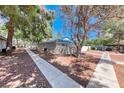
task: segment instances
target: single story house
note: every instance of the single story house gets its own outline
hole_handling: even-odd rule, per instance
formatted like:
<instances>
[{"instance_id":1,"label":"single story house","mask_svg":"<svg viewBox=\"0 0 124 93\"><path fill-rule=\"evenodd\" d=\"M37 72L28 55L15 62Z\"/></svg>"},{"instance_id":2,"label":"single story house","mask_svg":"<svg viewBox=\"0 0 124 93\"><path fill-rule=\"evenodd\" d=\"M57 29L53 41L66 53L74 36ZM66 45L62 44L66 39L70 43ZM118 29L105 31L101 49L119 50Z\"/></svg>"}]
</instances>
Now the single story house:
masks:
<instances>
[{"instance_id":1,"label":"single story house","mask_svg":"<svg viewBox=\"0 0 124 93\"><path fill-rule=\"evenodd\" d=\"M48 50L53 51L58 53L58 52L63 54L69 54L69 48L73 46L73 44L71 40L67 38L64 38L60 39L52 39L41 43L40 46L41 47ZM68 50L68 53L67 52Z\"/></svg>"},{"instance_id":2,"label":"single story house","mask_svg":"<svg viewBox=\"0 0 124 93\"><path fill-rule=\"evenodd\" d=\"M53 50L58 46L69 46L73 43L68 39L64 39L66 38L62 39L54 39L43 42L40 44L43 48L47 48L49 50Z\"/></svg>"}]
</instances>

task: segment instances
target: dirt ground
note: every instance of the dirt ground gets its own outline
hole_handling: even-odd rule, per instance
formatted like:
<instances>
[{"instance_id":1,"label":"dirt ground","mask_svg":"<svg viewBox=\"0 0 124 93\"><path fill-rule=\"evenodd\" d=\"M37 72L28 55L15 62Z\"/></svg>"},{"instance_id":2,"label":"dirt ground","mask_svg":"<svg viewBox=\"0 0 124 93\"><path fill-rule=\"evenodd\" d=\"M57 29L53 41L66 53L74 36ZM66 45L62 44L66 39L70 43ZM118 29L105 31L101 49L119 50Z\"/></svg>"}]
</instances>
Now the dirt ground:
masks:
<instances>
[{"instance_id":1,"label":"dirt ground","mask_svg":"<svg viewBox=\"0 0 124 93\"><path fill-rule=\"evenodd\" d=\"M36 53L39 54L42 58L46 60L51 64L53 65L59 69L63 72L65 73L80 84L84 86L85 88L88 83L96 67L96 66L100 59L102 53L100 52L95 52L95 51L91 53L92 52L86 52L86 53L81 55L81 60L79 60L76 58L72 56L68 56L60 55L49 53L44 53L44 52L40 50L41 51L32 50Z\"/></svg>"},{"instance_id":2,"label":"dirt ground","mask_svg":"<svg viewBox=\"0 0 124 93\"><path fill-rule=\"evenodd\" d=\"M122 62L123 61L124 63L124 54L116 52L109 52L111 59L117 61L121 61Z\"/></svg>"},{"instance_id":3,"label":"dirt ground","mask_svg":"<svg viewBox=\"0 0 124 93\"><path fill-rule=\"evenodd\" d=\"M119 84L121 88L124 88L124 65L115 64L114 67L115 71Z\"/></svg>"},{"instance_id":4,"label":"dirt ground","mask_svg":"<svg viewBox=\"0 0 124 93\"><path fill-rule=\"evenodd\" d=\"M121 88L124 88L124 65L116 64L113 65L118 81ZM110 56L113 62L114 61L124 62L124 54L117 52L109 52Z\"/></svg>"},{"instance_id":5,"label":"dirt ground","mask_svg":"<svg viewBox=\"0 0 124 93\"><path fill-rule=\"evenodd\" d=\"M47 81L43 75L39 70L35 64L25 50L18 50L12 53L12 55L8 56L6 56L0 55L0 87L8 88L19 87L17 88L22 87L27 88L34 87L32 88L38 87L36 88L42 87L44 88L51 87L49 83Z\"/></svg>"}]
</instances>

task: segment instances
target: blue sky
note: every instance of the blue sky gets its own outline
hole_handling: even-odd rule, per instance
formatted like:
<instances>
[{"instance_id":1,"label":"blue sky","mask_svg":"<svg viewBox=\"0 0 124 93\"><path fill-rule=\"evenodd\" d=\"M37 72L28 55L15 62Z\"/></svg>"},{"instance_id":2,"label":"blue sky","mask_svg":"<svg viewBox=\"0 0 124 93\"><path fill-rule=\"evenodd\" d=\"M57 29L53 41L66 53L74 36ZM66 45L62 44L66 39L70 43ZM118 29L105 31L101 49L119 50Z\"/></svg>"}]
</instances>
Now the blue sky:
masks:
<instances>
[{"instance_id":1,"label":"blue sky","mask_svg":"<svg viewBox=\"0 0 124 93\"><path fill-rule=\"evenodd\" d=\"M59 8L61 6L57 5L48 5L44 7L49 10L54 10L55 12L56 18L53 24L53 35L54 35L58 32L60 32L61 33L63 37L69 37L70 35L68 30L68 33L67 31L65 35L63 32L63 23L58 11L60 11ZM92 31L92 32L89 33L89 38L92 39L96 38L97 33ZM95 18L93 18L90 20L91 24L95 23Z\"/></svg>"},{"instance_id":2,"label":"blue sky","mask_svg":"<svg viewBox=\"0 0 124 93\"><path fill-rule=\"evenodd\" d=\"M48 5L44 7L47 8L49 10L54 10L55 12L56 19L54 20L53 27L53 33L54 35L58 33L56 32L59 32L64 36L62 32L63 30L63 24L62 20L58 11L59 11L59 6L57 5Z\"/></svg>"}]
</instances>

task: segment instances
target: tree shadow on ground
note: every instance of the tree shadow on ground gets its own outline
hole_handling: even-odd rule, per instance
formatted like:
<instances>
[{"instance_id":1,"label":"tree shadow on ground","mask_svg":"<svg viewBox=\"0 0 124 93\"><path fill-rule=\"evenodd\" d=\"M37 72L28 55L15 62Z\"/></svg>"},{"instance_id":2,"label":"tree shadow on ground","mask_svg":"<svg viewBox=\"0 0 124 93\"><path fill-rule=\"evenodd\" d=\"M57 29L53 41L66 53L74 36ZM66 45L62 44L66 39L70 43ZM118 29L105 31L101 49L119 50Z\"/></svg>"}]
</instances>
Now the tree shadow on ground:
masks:
<instances>
[{"instance_id":1,"label":"tree shadow on ground","mask_svg":"<svg viewBox=\"0 0 124 93\"><path fill-rule=\"evenodd\" d=\"M66 66L59 64L57 63L59 62L53 62L55 63L51 63L51 64L59 69L64 73L66 74L74 80L83 86L86 87L86 85L87 85L89 80L85 77L91 77L91 75L87 74L86 76L83 72L84 69L82 65L83 70L80 69L80 72L78 68L78 70L76 69L75 68L74 64L73 67ZM87 68L85 68L85 71L89 69ZM80 65L79 69L81 67ZM84 78L81 77L82 75L83 77ZM77 68L78 67L76 67L76 68Z\"/></svg>"},{"instance_id":2,"label":"tree shadow on ground","mask_svg":"<svg viewBox=\"0 0 124 93\"><path fill-rule=\"evenodd\" d=\"M0 72L1 72L0 75L0 87L45 87L43 88L47 87L51 87L43 75L39 70L33 61L30 57L25 50L19 50L15 52L13 52L11 56L4 56L0 62L0 69L1 67Z\"/></svg>"},{"instance_id":3,"label":"tree shadow on ground","mask_svg":"<svg viewBox=\"0 0 124 93\"><path fill-rule=\"evenodd\" d=\"M79 60L76 58L75 60L71 60L71 63L70 64L65 66L66 65L61 64L61 62L53 60L51 63L52 58L53 59L55 59L59 56L67 57L71 57L67 55L57 55L52 53L46 54L42 51L38 51L34 50L32 51L35 52L35 53L40 55L40 57L41 57L47 61L51 64L58 68L59 69L63 72L65 73L80 84L85 87L86 87L86 86L88 83L95 69L95 67L99 61L100 60L99 58L95 58L92 56L87 55L83 55L81 56L81 60ZM66 59L64 60L60 60L62 61L66 61Z\"/></svg>"},{"instance_id":4,"label":"tree shadow on ground","mask_svg":"<svg viewBox=\"0 0 124 93\"><path fill-rule=\"evenodd\" d=\"M89 81L93 75L93 74L95 71L95 69L100 60L100 57L95 57L91 55L83 54L82 53L80 61L79 59L71 60L71 63L69 65L65 65L61 64L61 61L66 62L66 58L65 60L58 61L57 59L57 61L55 60L51 62L51 59L55 59L59 56L57 56L53 54L52 53L48 55L48 54L43 53L43 51L39 53L38 51L34 53L38 53L40 56L51 64L59 69L70 77L77 82L83 86L86 87L89 82ZM114 64L114 63L104 59L102 61L107 64L112 64L110 65ZM95 83L99 83L98 85L100 86L98 87L103 87L107 88L108 86L100 84L99 82L94 82L96 81L92 82L95 84ZM102 69L105 71L106 71L108 70L103 67ZM67 57L67 55L62 55L64 58L64 56ZM100 65L102 63L101 61Z\"/></svg>"},{"instance_id":5,"label":"tree shadow on ground","mask_svg":"<svg viewBox=\"0 0 124 93\"><path fill-rule=\"evenodd\" d=\"M93 75L94 71L95 73L95 68L91 68L88 64L83 64L83 65L78 63L72 64L69 66L65 66L58 63L60 62L52 62L54 63L49 63L51 64L58 68L59 69L70 77L77 82L83 86L86 87L90 80ZM108 86L100 83L101 82L94 81L91 83L96 84L97 84L97 87L95 88L100 88L105 87L103 88L108 88ZM106 64L113 64L113 63L107 60L104 60ZM106 72L107 72L107 68L106 70L103 66L102 69ZM94 87L96 86L91 86Z\"/></svg>"}]
</instances>

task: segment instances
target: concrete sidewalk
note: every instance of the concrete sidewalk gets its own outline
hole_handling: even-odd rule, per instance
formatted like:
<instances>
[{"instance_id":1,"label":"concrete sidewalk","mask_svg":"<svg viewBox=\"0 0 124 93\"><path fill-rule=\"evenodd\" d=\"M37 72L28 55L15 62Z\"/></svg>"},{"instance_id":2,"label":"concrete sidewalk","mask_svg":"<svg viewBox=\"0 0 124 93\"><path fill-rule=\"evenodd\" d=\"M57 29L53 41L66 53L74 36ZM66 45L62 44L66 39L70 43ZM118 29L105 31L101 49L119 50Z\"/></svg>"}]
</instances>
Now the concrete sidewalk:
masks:
<instances>
[{"instance_id":1,"label":"concrete sidewalk","mask_svg":"<svg viewBox=\"0 0 124 93\"><path fill-rule=\"evenodd\" d=\"M109 52L104 52L99 63L98 64L93 75L90 80L87 86L87 88L119 88L118 80L117 80L115 72L113 66L113 62L112 64L111 59L108 53Z\"/></svg>"},{"instance_id":2,"label":"concrete sidewalk","mask_svg":"<svg viewBox=\"0 0 124 93\"><path fill-rule=\"evenodd\" d=\"M124 61L123 61L111 60L116 64L124 65Z\"/></svg>"},{"instance_id":3,"label":"concrete sidewalk","mask_svg":"<svg viewBox=\"0 0 124 93\"><path fill-rule=\"evenodd\" d=\"M50 84L53 88L84 88L82 86L69 77L58 69L44 60L36 54L31 51L28 49L26 49L26 50L33 60L40 70L44 75Z\"/></svg>"}]
</instances>

